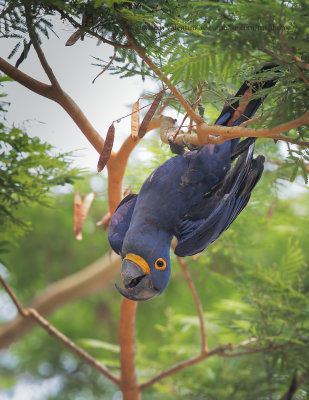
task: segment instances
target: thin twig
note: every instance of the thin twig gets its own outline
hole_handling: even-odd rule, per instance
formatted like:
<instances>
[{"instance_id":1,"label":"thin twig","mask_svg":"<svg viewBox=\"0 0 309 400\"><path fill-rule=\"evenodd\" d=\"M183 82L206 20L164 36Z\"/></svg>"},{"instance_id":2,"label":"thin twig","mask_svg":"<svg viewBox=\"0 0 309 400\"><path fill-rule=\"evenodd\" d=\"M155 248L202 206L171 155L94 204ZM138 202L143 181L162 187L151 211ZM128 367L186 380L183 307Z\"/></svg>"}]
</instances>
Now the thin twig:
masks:
<instances>
[{"instance_id":1,"label":"thin twig","mask_svg":"<svg viewBox=\"0 0 309 400\"><path fill-rule=\"evenodd\" d=\"M194 111L197 105L201 100L201 98L199 95L197 99L192 106L192 108ZM189 134L192 131L193 127L193 121L191 117L190 120L188 130ZM177 133L178 135L179 130Z\"/></svg>"},{"instance_id":2,"label":"thin twig","mask_svg":"<svg viewBox=\"0 0 309 400\"><path fill-rule=\"evenodd\" d=\"M297 66L296 64L292 64L290 63L289 65L299 77L300 78L308 85L309 85L309 80L300 70ZM260 50L265 53L276 59L280 62L283 63L285 62L281 57L270 50L266 48L262 47L260 47Z\"/></svg>"},{"instance_id":3,"label":"thin twig","mask_svg":"<svg viewBox=\"0 0 309 400\"><path fill-rule=\"evenodd\" d=\"M68 14L62 10L57 7L54 8L59 12L62 17L66 19L76 28L98 39L104 43L108 44L116 48L129 49L133 47L129 44L124 44L113 42L107 39L88 28L86 28L77 22Z\"/></svg>"},{"instance_id":4,"label":"thin twig","mask_svg":"<svg viewBox=\"0 0 309 400\"><path fill-rule=\"evenodd\" d=\"M306 147L309 148L309 142L303 141L288 137L289 136L281 135L275 135L271 137L272 139L277 140L283 141L289 143L295 144L302 147Z\"/></svg>"},{"instance_id":5,"label":"thin twig","mask_svg":"<svg viewBox=\"0 0 309 400\"><path fill-rule=\"evenodd\" d=\"M62 333L53 326L33 308L28 308L24 309L19 302L16 296L12 290L2 277L0 275L0 282L6 291L17 308L18 312L21 316L25 318L30 317L33 319L41 326L52 336L62 343L81 358L96 369L113 382L118 386L120 386L120 379L112 373L103 365L79 347Z\"/></svg>"},{"instance_id":6,"label":"thin twig","mask_svg":"<svg viewBox=\"0 0 309 400\"><path fill-rule=\"evenodd\" d=\"M219 346L211 350L206 353L202 353L194 357L188 359L184 361L180 362L172 367L162 372L156 376L140 385L140 389L144 390L153 385L159 381L184 369L201 362L202 361L216 355L222 357L230 357L237 356L237 357L249 355L255 353L268 352L276 350L287 346L291 344L290 342L275 346L270 345L270 346L258 348L252 348L246 351L235 353L229 353L235 349L245 348L252 343L257 341L253 338L234 345L229 343L224 345Z\"/></svg>"},{"instance_id":7,"label":"thin twig","mask_svg":"<svg viewBox=\"0 0 309 400\"><path fill-rule=\"evenodd\" d=\"M258 122L262 120L263 116L262 115L254 118L252 118L250 119L241 123L239 126L244 127L245 127L251 124Z\"/></svg>"},{"instance_id":8,"label":"thin twig","mask_svg":"<svg viewBox=\"0 0 309 400\"><path fill-rule=\"evenodd\" d=\"M28 316L27 315L18 300L15 294L0 274L0 281L2 285L10 297L17 309L19 314L24 317Z\"/></svg>"},{"instance_id":9,"label":"thin twig","mask_svg":"<svg viewBox=\"0 0 309 400\"><path fill-rule=\"evenodd\" d=\"M196 290L192 280L190 274L187 269L185 262L179 257L177 257L177 261L181 268L191 292L195 303L198 315L200 321L201 339L201 354L207 353L208 351L207 338L203 313L202 305L200 301Z\"/></svg>"},{"instance_id":10,"label":"thin twig","mask_svg":"<svg viewBox=\"0 0 309 400\"><path fill-rule=\"evenodd\" d=\"M279 34L278 34L281 45L284 49L293 59L304 67L304 68L309 69L309 64L304 62L301 58L295 55L289 48L286 44L284 40L283 34L280 31Z\"/></svg>"},{"instance_id":11,"label":"thin twig","mask_svg":"<svg viewBox=\"0 0 309 400\"><path fill-rule=\"evenodd\" d=\"M122 25L123 30L130 44L132 49L136 51L138 54L145 62L154 72L166 85L174 95L181 104L191 118L198 124L203 122L202 118L197 114L194 111L189 103L180 93L176 87L170 85L169 81L159 69L148 57L139 46L131 33L126 25Z\"/></svg>"},{"instance_id":12,"label":"thin twig","mask_svg":"<svg viewBox=\"0 0 309 400\"><path fill-rule=\"evenodd\" d=\"M56 88L60 88L60 86L43 52L37 39L37 37L34 29L33 22L31 16L31 10L28 2L24 2L25 8L25 10L26 22L29 35L34 47L39 59L42 66L52 85Z\"/></svg>"}]
</instances>

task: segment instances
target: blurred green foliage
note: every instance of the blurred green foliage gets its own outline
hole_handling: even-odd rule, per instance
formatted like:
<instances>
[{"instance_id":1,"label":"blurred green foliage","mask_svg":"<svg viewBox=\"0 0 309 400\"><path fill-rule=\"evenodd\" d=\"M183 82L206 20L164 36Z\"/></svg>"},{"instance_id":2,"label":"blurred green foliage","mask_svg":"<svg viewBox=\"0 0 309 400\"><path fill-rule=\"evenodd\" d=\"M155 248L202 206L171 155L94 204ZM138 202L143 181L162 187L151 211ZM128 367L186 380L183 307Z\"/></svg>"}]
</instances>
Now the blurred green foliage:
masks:
<instances>
[{"instance_id":1,"label":"blurred green foliage","mask_svg":"<svg viewBox=\"0 0 309 400\"><path fill-rule=\"evenodd\" d=\"M30 227L30 221L25 217L23 212L25 208L30 207L36 204L43 204L49 207L52 203L53 199L50 195L50 189L59 185L71 184L76 180L78 171L70 167L70 160L68 154L61 154L57 155L52 152L52 146L43 142L37 137L31 137L20 129L15 127L7 128L1 122L0 127L0 216L1 233L0 240L2 251L10 244L16 244L16 240Z\"/></svg>"}]
</instances>

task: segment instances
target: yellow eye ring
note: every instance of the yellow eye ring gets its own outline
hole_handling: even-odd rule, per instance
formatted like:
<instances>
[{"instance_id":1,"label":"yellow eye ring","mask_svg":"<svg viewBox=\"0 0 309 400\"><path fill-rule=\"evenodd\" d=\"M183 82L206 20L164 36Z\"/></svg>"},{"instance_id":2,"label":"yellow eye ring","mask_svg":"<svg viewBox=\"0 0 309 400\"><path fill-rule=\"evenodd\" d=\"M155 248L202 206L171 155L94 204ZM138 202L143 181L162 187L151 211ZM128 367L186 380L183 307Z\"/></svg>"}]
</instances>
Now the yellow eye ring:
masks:
<instances>
[{"instance_id":1,"label":"yellow eye ring","mask_svg":"<svg viewBox=\"0 0 309 400\"><path fill-rule=\"evenodd\" d=\"M166 267L166 263L164 259L160 258L156 260L155 264L155 268L159 270L164 270Z\"/></svg>"}]
</instances>

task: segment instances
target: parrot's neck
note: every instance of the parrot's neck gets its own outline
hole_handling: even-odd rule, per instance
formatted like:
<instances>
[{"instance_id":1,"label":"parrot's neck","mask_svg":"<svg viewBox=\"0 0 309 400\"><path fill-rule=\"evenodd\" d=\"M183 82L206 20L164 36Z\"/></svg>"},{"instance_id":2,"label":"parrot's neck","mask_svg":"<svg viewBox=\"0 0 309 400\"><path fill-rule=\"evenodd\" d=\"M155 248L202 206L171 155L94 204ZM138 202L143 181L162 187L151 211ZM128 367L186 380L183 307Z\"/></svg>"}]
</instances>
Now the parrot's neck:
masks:
<instances>
[{"instance_id":1,"label":"parrot's neck","mask_svg":"<svg viewBox=\"0 0 309 400\"><path fill-rule=\"evenodd\" d=\"M170 247L173 235L165 230L159 228L149 224L146 223L142 224L133 224L129 229L126 235L123 246L122 251L123 254L131 253L138 254L143 257L146 256L148 259L153 253L155 258L159 253L161 257L169 257Z\"/></svg>"}]
</instances>

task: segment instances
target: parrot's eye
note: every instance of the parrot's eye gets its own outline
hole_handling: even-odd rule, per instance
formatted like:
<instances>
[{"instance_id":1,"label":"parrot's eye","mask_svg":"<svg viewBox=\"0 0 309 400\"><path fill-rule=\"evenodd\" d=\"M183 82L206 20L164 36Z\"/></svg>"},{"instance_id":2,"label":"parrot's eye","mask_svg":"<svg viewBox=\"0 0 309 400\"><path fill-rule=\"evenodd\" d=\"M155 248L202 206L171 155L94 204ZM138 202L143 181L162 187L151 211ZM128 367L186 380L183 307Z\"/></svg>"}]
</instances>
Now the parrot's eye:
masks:
<instances>
[{"instance_id":1,"label":"parrot's eye","mask_svg":"<svg viewBox=\"0 0 309 400\"><path fill-rule=\"evenodd\" d=\"M165 260L164 260L161 258L160 258L156 260L155 265L156 269L163 270L166 268L166 264Z\"/></svg>"}]
</instances>

